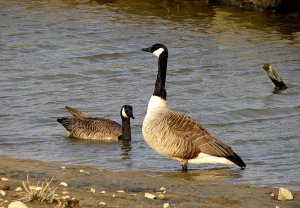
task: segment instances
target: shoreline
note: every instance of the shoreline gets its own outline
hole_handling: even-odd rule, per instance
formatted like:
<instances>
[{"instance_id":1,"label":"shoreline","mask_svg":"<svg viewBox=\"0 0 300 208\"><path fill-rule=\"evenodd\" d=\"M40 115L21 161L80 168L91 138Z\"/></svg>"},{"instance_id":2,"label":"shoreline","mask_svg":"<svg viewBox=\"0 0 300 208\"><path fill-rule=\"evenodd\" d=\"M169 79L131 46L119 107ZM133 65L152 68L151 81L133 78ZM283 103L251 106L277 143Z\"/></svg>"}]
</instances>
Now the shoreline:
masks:
<instances>
[{"instance_id":1,"label":"shoreline","mask_svg":"<svg viewBox=\"0 0 300 208\"><path fill-rule=\"evenodd\" d=\"M28 159L17 159L5 156L0 156L0 188L5 189L5 195L0 195L0 207L7 207L10 202L21 199L25 191L22 185L22 181L26 181L27 175L31 185L36 185L38 181L43 182L53 179L50 185L54 187L58 187L55 192L59 197L70 198L76 198L79 203L76 207L163 207L167 202L172 207L258 207L273 207L277 206L286 208L293 207L300 207L300 191L292 191L295 200L289 201L277 201L278 188L268 187L257 187L250 185L231 184L225 181L223 176L200 179L196 179L193 177L202 177L191 173L182 173L178 172L174 173L147 172L127 171L112 171L91 166L70 165L66 166L56 163L44 162ZM36 200L32 202L24 203L30 208L40 207L39 208L55 207L56 204L41 203ZM154 195L156 199L145 198L145 193L150 193ZM16 192L17 187L22 187L24 192ZM274 196L269 195L274 192Z\"/></svg>"}]
</instances>

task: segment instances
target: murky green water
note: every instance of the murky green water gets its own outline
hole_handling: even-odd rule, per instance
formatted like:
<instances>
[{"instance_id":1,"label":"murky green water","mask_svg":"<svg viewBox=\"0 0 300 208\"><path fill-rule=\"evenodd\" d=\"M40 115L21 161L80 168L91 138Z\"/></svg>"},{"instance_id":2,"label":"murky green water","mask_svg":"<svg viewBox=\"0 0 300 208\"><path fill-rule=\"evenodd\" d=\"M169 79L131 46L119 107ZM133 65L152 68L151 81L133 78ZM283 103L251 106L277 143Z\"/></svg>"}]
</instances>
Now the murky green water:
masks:
<instances>
[{"instance_id":1,"label":"murky green water","mask_svg":"<svg viewBox=\"0 0 300 208\"><path fill-rule=\"evenodd\" d=\"M57 161L62 163L93 165L115 170L139 170L173 172L181 171L177 162L164 159L149 149L142 137L141 126L155 81L157 62L154 56L144 53L139 49L157 42L163 43L169 47L169 62L167 80L168 99L171 108L188 114L197 119L216 135L226 141L247 162L247 170L241 171L236 167L225 169L220 166L200 165L191 166L194 175L208 174L207 169L213 168L213 175L233 175L235 182L244 182L258 185L285 186L300 190L299 174L300 170L300 84L300 29L299 14L279 15L248 11L222 6L206 5L197 1L71 1L6 1L0 0L0 130L0 154L49 161ZM132 123L133 140L131 145L93 143L65 138L65 130L56 121L56 117L67 116L65 105L74 106L93 115L106 117L119 121L119 109L124 104L131 104L134 108L135 119ZM261 67L268 61L275 67L290 88L279 94L272 94L273 85Z\"/></svg>"}]
</instances>

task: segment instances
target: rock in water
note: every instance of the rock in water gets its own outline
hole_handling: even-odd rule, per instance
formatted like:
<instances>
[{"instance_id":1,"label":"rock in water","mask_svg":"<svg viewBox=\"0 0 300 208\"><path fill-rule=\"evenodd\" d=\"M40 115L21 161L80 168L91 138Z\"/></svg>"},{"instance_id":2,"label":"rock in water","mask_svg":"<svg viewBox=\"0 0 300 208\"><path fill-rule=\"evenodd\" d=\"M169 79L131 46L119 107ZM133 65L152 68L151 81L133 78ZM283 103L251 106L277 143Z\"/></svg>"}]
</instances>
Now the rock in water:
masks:
<instances>
[{"instance_id":1,"label":"rock in water","mask_svg":"<svg viewBox=\"0 0 300 208\"><path fill-rule=\"evenodd\" d=\"M8 208L28 208L25 204L20 201L13 201L15 202L11 202L8 206Z\"/></svg>"},{"instance_id":2,"label":"rock in water","mask_svg":"<svg viewBox=\"0 0 300 208\"><path fill-rule=\"evenodd\" d=\"M278 200L283 201L289 200L293 200L293 196L291 192L287 189L283 188L279 188L278 199Z\"/></svg>"}]
</instances>

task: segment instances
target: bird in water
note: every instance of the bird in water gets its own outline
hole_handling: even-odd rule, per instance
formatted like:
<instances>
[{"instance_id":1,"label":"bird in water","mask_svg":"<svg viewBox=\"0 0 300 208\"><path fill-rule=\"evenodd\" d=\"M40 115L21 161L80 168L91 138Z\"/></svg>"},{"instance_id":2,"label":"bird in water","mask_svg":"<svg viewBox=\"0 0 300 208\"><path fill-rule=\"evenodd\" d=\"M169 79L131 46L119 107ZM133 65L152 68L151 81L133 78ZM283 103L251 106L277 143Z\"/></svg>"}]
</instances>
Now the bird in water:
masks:
<instances>
[{"instance_id":1,"label":"bird in water","mask_svg":"<svg viewBox=\"0 0 300 208\"><path fill-rule=\"evenodd\" d=\"M168 50L166 46L162 44L155 44L150 47L141 50L152 53L158 58L158 71L153 94L149 101L146 115L144 119L142 128L143 136L145 140L151 148L161 155L180 162L183 171L186 172L188 164L199 164L203 163L218 164L236 164L243 169L247 166L243 161L232 149L232 148L216 137L208 132L209 131L194 119L184 114L170 110L167 101L167 93L165 88L168 56Z\"/></svg>"},{"instance_id":2,"label":"bird in water","mask_svg":"<svg viewBox=\"0 0 300 208\"><path fill-rule=\"evenodd\" d=\"M61 123L67 131L69 137L88 140L107 141L131 140L131 135L130 118L134 119L132 106L128 105L124 105L120 110L120 114L122 122L122 125L114 121L108 119L96 117L92 117L87 114L69 106L65 106L69 113L71 113L74 117L65 117L57 118L57 122Z\"/></svg>"},{"instance_id":3,"label":"bird in water","mask_svg":"<svg viewBox=\"0 0 300 208\"><path fill-rule=\"evenodd\" d=\"M265 63L267 64L264 64L263 68L266 72L269 77L274 84L275 86L275 90L282 90L287 89L287 86L283 81L279 75L276 71L271 65L272 64Z\"/></svg>"}]
</instances>

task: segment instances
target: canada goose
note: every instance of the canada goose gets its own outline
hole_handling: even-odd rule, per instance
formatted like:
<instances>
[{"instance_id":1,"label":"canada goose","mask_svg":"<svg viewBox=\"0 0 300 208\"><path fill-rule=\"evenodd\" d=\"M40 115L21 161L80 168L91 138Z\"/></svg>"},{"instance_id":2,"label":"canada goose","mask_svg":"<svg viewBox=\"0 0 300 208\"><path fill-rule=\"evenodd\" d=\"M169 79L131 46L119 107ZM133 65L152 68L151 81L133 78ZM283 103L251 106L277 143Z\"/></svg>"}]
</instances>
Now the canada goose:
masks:
<instances>
[{"instance_id":1,"label":"canada goose","mask_svg":"<svg viewBox=\"0 0 300 208\"><path fill-rule=\"evenodd\" d=\"M64 117L60 118L57 118L57 122L61 123L65 127L68 132L68 136L81 139L105 141L130 140L131 140L130 118L134 119L133 113L132 106L128 105L124 105L121 109L120 114L122 121L122 126L118 123L114 121L108 119L95 117L91 117L87 114L76 109L66 106L65 105L66 109L75 117L68 118Z\"/></svg>"},{"instance_id":2,"label":"canada goose","mask_svg":"<svg viewBox=\"0 0 300 208\"><path fill-rule=\"evenodd\" d=\"M152 53L158 57L158 71L154 91L149 101L147 112L143 122L142 130L144 138L148 145L158 153L170 159L176 160L181 163L183 171L187 171L187 164L199 164L203 163L220 164L232 164L234 163L243 169L247 166L240 157L226 144L209 133L202 125L192 118L186 115L170 110L166 101L167 95L165 88L168 55L168 51L167 47L161 44L155 44L150 47L141 50Z\"/></svg>"},{"instance_id":3,"label":"canada goose","mask_svg":"<svg viewBox=\"0 0 300 208\"><path fill-rule=\"evenodd\" d=\"M287 89L287 86L286 85L280 77L278 73L276 71L271 65L272 64L265 63L267 64L264 64L263 68L266 72L270 79L271 79L275 86L275 89L280 90Z\"/></svg>"}]
</instances>

